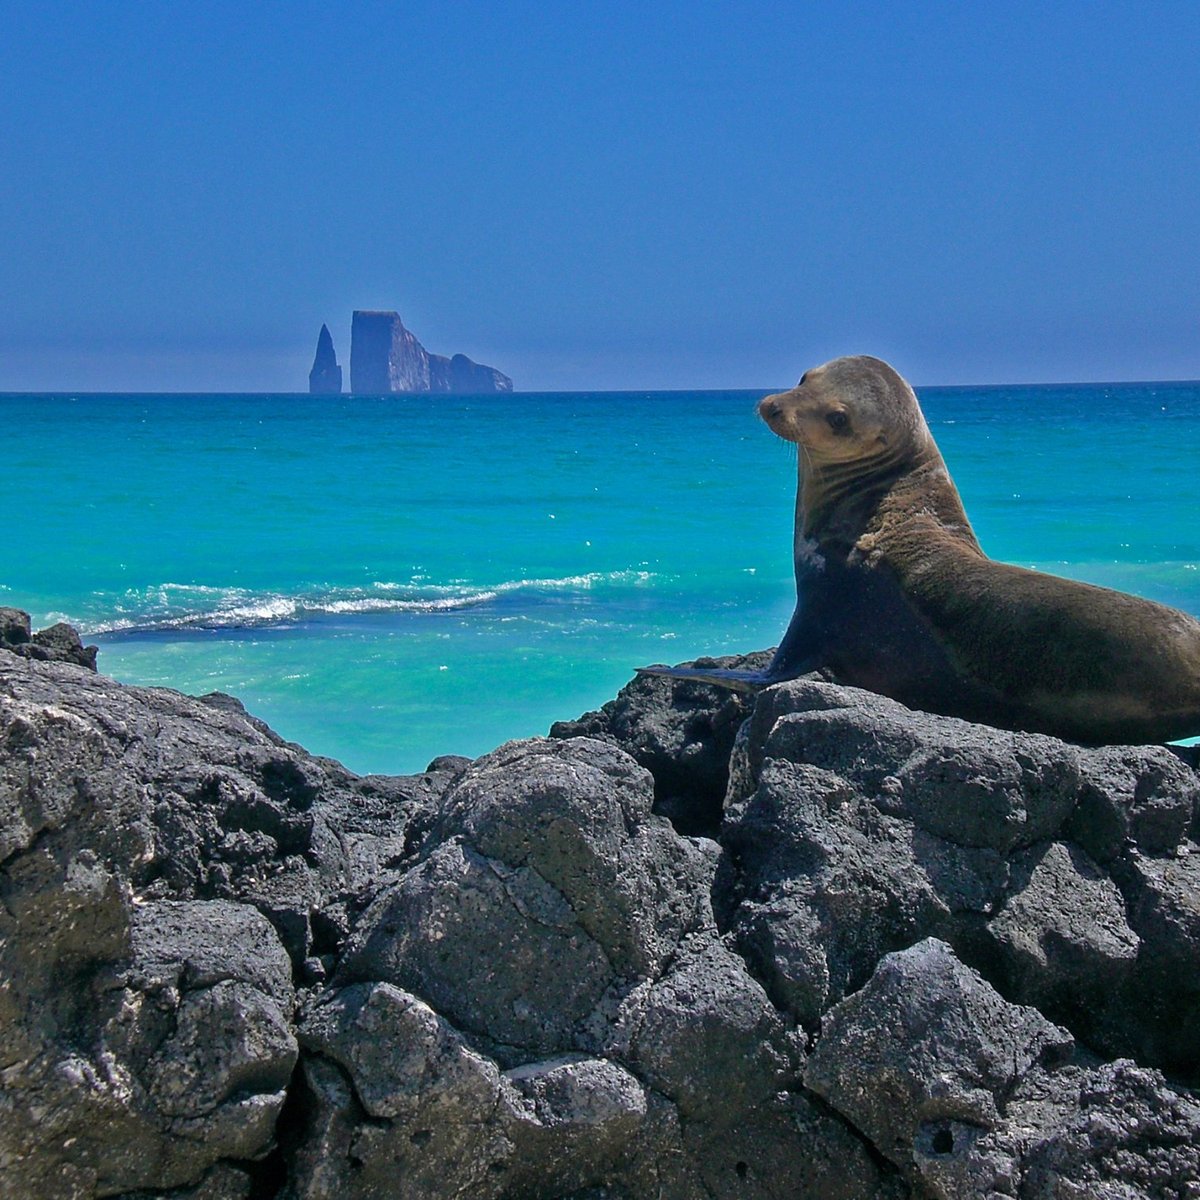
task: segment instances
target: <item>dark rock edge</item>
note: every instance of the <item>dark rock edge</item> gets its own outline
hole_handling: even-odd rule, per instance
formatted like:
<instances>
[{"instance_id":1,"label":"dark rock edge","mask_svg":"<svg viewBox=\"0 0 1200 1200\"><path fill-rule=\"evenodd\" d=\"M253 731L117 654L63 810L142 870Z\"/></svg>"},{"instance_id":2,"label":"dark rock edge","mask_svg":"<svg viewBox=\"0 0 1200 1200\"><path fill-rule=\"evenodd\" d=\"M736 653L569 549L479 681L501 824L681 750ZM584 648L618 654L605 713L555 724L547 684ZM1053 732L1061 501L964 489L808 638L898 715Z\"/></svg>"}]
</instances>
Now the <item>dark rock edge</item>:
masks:
<instances>
[{"instance_id":1,"label":"dark rock edge","mask_svg":"<svg viewBox=\"0 0 1200 1200\"><path fill-rule=\"evenodd\" d=\"M126 687L95 673L95 655L67 625L33 634L24 613L0 609L0 1195L228 1200L253 1197L1200 1197L1200 901L1200 782L1191 757L1163 747L1084 747L923 714L814 676L775 687L751 701L690 682L637 679L601 710L475 760L441 758L416 777L360 777L282 740L232 698Z\"/></svg>"}]
</instances>

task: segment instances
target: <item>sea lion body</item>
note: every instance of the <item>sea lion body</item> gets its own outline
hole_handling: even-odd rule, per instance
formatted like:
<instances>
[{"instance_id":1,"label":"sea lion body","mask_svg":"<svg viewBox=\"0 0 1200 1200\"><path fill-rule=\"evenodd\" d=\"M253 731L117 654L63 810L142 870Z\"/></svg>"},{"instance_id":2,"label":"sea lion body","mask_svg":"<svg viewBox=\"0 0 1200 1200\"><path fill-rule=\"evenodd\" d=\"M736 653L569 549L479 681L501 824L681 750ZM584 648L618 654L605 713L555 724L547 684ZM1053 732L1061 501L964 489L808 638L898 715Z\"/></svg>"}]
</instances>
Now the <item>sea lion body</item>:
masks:
<instances>
[{"instance_id":1,"label":"sea lion body","mask_svg":"<svg viewBox=\"0 0 1200 1200\"><path fill-rule=\"evenodd\" d=\"M826 667L843 683L879 692L912 707L1006 728L1042 732L1084 743L1144 743L1200 734L1200 622L1177 610L1133 596L993 561L984 556L910 386L886 362L864 356L839 359L806 373L794 390L763 399L758 411L775 433L801 447L794 550L798 606L771 665L762 673L655 667L642 672L696 679L750 690Z\"/></svg>"}]
</instances>

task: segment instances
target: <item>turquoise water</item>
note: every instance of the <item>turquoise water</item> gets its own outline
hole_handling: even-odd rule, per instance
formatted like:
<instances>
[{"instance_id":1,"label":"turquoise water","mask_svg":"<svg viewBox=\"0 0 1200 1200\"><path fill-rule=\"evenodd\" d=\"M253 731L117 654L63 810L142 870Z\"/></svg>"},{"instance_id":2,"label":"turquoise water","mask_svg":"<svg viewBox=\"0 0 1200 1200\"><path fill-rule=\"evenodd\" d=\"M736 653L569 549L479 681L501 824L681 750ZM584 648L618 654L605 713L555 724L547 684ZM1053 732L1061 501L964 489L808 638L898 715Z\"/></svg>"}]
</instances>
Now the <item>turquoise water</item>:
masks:
<instances>
[{"instance_id":1,"label":"turquoise water","mask_svg":"<svg viewBox=\"0 0 1200 1200\"><path fill-rule=\"evenodd\" d=\"M101 646L100 669L124 681L233 693L286 737L364 771L416 771L437 753L481 754L507 738L533 734L610 698L638 665L775 644L792 610L791 528L796 466L794 448L775 439L753 416L761 391L721 392L526 394L486 398L185 395L2 395L0 409L7 435L0 499L8 518L0 567L0 602L31 610L36 624L68 619ZM984 547L993 557L1139 593L1200 615L1200 471L1200 383L1138 385L920 389L922 403Z\"/></svg>"}]
</instances>

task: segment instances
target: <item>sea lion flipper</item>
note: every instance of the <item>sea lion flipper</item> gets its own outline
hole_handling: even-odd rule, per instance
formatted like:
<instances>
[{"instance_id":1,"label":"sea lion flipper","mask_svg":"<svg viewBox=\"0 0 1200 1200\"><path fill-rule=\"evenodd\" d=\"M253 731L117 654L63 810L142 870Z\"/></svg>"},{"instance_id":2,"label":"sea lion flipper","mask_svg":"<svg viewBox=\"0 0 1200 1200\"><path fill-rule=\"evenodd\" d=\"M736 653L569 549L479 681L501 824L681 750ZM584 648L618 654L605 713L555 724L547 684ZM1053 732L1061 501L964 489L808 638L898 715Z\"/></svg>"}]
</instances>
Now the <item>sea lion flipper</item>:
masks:
<instances>
[{"instance_id":1,"label":"sea lion flipper","mask_svg":"<svg viewBox=\"0 0 1200 1200\"><path fill-rule=\"evenodd\" d=\"M767 682L775 683L794 678L813 670L821 665L821 657L817 650L819 631L818 622L813 621L805 610L804 604L799 602L786 632L769 665L762 674Z\"/></svg>"},{"instance_id":2,"label":"sea lion flipper","mask_svg":"<svg viewBox=\"0 0 1200 1200\"><path fill-rule=\"evenodd\" d=\"M777 681L769 677L769 672L714 668L672 667L661 665L636 668L638 676L659 676L705 683L740 692L751 692Z\"/></svg>"},{"instance_id":3,"label":"sea lion flipper","mask_svg":"<svg viewBox=\"0 0 1200 1200\"><path fill-rule=\"evenodd\" d=\"M638 675L660 676L697 681L740 692L753 692L773 684L796 678L821 666L821 658L817 651L819 630L815 623L804 616L802 603L798 605L782 641L767 668L758 671L729 668L673 667L661 665L637 668Z\"/></svg>"}]
</instances>

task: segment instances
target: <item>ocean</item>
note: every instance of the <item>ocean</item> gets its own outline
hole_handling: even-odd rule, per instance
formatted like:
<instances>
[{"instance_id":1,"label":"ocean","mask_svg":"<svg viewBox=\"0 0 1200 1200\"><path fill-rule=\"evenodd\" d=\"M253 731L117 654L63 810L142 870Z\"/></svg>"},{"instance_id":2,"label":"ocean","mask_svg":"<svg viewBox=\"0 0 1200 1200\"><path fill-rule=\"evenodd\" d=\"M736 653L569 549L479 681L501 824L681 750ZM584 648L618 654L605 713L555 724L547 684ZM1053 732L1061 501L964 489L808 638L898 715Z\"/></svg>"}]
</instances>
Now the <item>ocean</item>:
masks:
<instances>
[{"instance_id":1,"label":"ocean","mask_svg":"<svg viewBox=\"0 0 1200 1200\"><path fill-rule=\"evenodd\" d=\"M612 697L637 665L764 648L777 643L793 608L791 545L797 454L758 422L753 408L766 389L729 392L522 393L502 396L112 395L0 395L6 442L0 501L8 515L0 564L0 603L30 610L36 627L66 619L100 647L99 669L124 682L234 694L285 737L362 772L415 772L439 754L477 755L510 738L537 734ZM1200 383L918 388L923 407L984 548L994 558L1126 590L1200 614Z\"/></svg>"}]
</instances>

